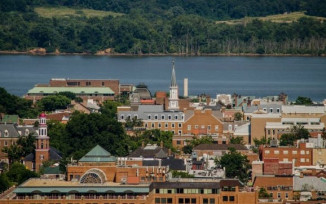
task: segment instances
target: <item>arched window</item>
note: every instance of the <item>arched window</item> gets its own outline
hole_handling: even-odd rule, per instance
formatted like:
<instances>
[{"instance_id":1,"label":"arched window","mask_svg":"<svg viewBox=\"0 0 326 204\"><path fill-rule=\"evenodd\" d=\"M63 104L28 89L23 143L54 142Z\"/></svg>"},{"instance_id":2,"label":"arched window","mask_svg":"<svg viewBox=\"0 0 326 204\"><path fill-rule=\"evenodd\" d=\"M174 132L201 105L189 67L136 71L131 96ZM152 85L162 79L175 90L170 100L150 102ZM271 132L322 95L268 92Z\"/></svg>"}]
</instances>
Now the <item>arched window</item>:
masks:
<instances>
[{"instance_id":1,"label":"arched window","mask_svg":"<svg viewBox=\"0 0 326 204\"><path fill-rule=\"evenodd\" d=\"M81 176L80 183L104 183L106 181L106 177L104 173L104 172L99 169L92 169L88 170L82 177Z\"/></svg>"},{"instance_id":2,"label":"arched window","mask_svg":"<svg viewBox=\"0 0 326 204\"><path fill-rule=\"evenodd\" d=\"M27 129L25 129L25 136L28 136L29 134L29 130Z\"/></svg>"},{"instance_id":3,"label":"arched window","mask_svg":"<svg viewBox=\"0 0 326 204\"><path fill-rule=\"evenodd\" d=\"M5 130L4 133L4 137L9 137L9 133L8 130Z\"/></svg>"}]
</instances>

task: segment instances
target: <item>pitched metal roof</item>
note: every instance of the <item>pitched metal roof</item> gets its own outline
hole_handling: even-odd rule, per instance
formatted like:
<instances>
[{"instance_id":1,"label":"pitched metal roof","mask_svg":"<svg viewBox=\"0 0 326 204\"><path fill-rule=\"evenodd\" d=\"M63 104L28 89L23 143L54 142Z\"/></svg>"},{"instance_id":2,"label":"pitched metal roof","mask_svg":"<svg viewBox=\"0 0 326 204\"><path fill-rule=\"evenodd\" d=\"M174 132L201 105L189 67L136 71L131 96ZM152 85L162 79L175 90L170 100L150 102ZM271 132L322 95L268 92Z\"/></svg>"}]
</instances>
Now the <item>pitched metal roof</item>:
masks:
<instances>
[{"instance_id":1,"label":"pitched metal roof","mask_svg":"<svg viewBox=\"0 0 326 204\"><path fill-rule=\"evenodd\" d=\"M95 147L79 160L79 162L114 162L116 161L116 157L112 156L111 155L110 153L100 146L98 145L95 146Z\"/></svg>"},{"instance_id":2,"label":"pitched metal roof","mask_svg":"<svg viewBox=\"0 0 326 204\"><path fill-rule=\"evenodd\" d=\"M167 158L168 156L168 149L164 147L162 149L160 146L156 146L155 148L148 148L148 146L147 146L144 148L140 147L130 154L129 153L129 157L135 157L152 158ZM154 145L152 146L154 147Z\"/></svg>"},{"instance_id":3,"label":"pitched metal roof","mask_svg":"<svg viewBox=\"0 0 326 204\"><path fill-rule=\"evenodd\" d=\"M107 87L34 87L28 91L28 94L45 94L43 93L50 94L56 94L62 92L71 92L77 94L114 94L114 93L111 88Z\"/></svg>"}]
</instances>

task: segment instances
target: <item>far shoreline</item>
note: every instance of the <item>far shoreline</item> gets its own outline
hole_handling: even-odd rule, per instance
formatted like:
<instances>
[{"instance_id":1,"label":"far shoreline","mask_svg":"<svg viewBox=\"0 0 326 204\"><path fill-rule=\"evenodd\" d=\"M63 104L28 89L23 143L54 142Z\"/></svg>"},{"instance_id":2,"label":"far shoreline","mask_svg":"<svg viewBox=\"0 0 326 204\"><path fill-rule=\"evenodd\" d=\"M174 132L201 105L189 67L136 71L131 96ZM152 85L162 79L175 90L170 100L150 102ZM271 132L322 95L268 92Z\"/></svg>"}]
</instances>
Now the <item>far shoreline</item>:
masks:
<instances>
[{"instance_id":1,"label":"far shoreline","mask_svg":"<svg viewBox=\"0 0 326 204\"><path fill-rule=\"evenodd\" d=\"M187 54L171 53L167 54L159 53L139 54L123 53L107 53L103 54L95 53L96 54L89 53L83 52L85 53L34 53L27 51L0 51L0 55L20 55L41 56L101 56L116 57L114 56L121 57L125 56L128 57L149 57L147 56L154 57L168 56L175 57L173 56L180 57L196 57L219 56L223 56L227 57L228 56L232 57L235 56L256 57L326 57L326 54L317 55L309 54L268 54L246 53L211 53L191 54Z\"/></svg>"}]
</instances>

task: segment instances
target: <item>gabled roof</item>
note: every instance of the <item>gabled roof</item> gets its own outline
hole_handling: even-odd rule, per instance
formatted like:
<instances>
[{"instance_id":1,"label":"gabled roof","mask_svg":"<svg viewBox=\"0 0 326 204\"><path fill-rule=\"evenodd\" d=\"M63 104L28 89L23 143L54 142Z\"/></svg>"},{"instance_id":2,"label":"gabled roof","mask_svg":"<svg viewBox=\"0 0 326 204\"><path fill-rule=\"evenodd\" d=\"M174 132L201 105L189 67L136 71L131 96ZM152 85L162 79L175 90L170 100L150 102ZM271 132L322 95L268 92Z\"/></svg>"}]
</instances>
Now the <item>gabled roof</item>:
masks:
<instances>
[{"instance_id":1,"label":"gabled roof","mask_svg":"<svg viewBox=\"0 0 326 204\"><path fill-rule=\"evenodd\" d=\"M111 156L111 154L99 145L96 145L95 147L79 160L79 162L115 162L116 160L117 159L113 156Z\"/></svg>"}]
</instances>

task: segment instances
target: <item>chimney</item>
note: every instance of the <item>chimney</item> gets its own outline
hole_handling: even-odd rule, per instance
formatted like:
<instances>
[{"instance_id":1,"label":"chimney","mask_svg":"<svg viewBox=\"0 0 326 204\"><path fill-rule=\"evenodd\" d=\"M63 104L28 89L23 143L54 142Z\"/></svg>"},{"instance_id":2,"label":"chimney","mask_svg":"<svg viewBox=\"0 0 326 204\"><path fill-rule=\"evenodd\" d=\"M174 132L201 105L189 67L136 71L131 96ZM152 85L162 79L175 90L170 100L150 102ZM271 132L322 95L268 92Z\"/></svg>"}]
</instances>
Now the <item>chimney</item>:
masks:
<instances>
[{"instance_id":1,"label":"chimney","mask_svg":"<svg viewBox=\"0 0 326 204\"><path fill-rule=\"evenodd\" d=\"M210 96L206 96L206 101L207 105L209 105L211 101L211 100Z\"/></svg>"},{"instance_id":2,"label":"chimney","mask_svg":"<svg viewBox=\"0 0 326 204\"><path fill-rule=\"evenodd\" d=\"M160 142L160 147L163 148L163 141Z\"/></svg>"},{"instance_id":3,"label":"chimney","mask_svg":"<svg viewBox=\"0 0 326 204\"><path fill-rule=\"evenodd\" d=\"M168 149L168 156L171 156L172 154L172 153L171 149Z\"/></svg>"},{"instance_id":4,"label":"chimney","mask_svg":"<svg viewBox=\"0 0 326 204\"><path fill-rule=\"evenodd\" d=\"M188 97L188 78L184 78L184 97Z\"/></svg>"}]
</instances>

